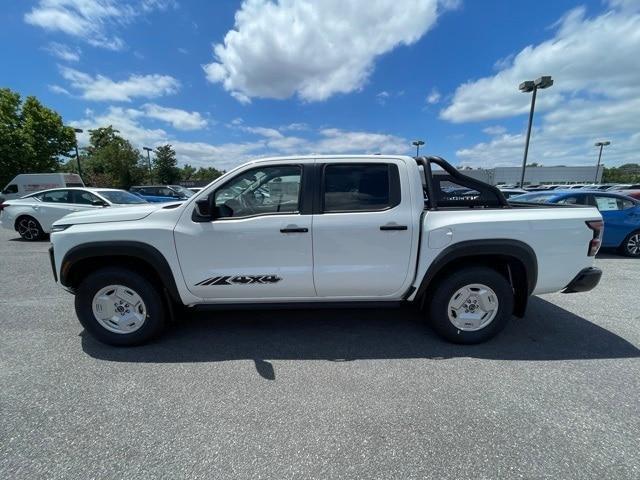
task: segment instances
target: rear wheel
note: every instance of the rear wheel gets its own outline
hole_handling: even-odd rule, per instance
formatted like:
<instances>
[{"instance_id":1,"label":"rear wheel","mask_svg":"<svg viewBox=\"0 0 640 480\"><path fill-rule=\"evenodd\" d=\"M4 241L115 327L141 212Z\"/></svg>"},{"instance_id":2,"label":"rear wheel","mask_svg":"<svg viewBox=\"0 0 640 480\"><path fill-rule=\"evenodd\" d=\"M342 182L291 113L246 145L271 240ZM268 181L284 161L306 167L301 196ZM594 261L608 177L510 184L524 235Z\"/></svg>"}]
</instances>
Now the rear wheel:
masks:
<instances>
[{"instance_id":1,"label":"rear wheel","mask_svg":"<svg viewBox=\"0 0 640 480\"><path fill-rule=\"evenodd\" d=\"M87 331L98 340L107 344L124 346L142 344L159 334L164 328L166 316L161 295L152 283L133 271L123 268L111 267L99 270L91 274L82 281L76 293L75 300L76 313L80 322Z\"/></svg>"},{"instance_id":2,"label":"rear wheel","mask_svg":"<svg viewBox=\"0 0 640 480\"><path fill-rule=\"evenodd\" d=\"M45 235L40 224L35 218L28 216L21 216L16 223L16 229L21 237L25 240L30 241L36 241L42 239Z\"/></svg>"},{"instance_id":3,"label":"rear wheel","mask_svg":"<svg viewBox=\"0 0 640 480\"><path fill-rule=\"evenodd\" d=\"M640 257L640 230L631 233L627 236L623 242L620 247L621 252L625 255L632 257Z\"/></svg>"},{"instance_id":4,"label":"rear wheel","mask_svg":"<svg viewBox=\"0 0 640 480\"><path fill-rule=\"evenodd\" d=\"M514 294L511 286L505 277L496 271L486 267L468 267L456 271L441 279L433 291L427 308L428 320L433 329L441 336L454 343L469 344L479 343L488 340L503 329L513 312Z\"/></svg>"}]
</instances>

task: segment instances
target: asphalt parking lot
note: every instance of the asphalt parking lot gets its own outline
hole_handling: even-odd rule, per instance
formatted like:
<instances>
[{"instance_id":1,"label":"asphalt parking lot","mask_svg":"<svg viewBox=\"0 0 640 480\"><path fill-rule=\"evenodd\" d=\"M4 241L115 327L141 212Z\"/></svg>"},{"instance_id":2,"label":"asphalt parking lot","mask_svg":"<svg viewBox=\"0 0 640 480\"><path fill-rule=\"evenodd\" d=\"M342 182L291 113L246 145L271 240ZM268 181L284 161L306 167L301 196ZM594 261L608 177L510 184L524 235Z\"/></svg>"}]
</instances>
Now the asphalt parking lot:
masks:
<instances>
[{"instance_id":1,"label":"asphalt parking lot","mask_svg":"<svg viewBox=\"0 0 640 480\"><path fill-rule=\"evenodd\" d=\"M638 291L640 261L606 254L596 260L605 273L600 286L591 293L568 295L555 294L533 299L525 319L514 319L503 334L487 344L469 347L446 344L421 325L418 313L407 310L339 310L206 313L187 317L153 345L125 349L103 346L84 334L73 312L73 297L54 285L47 256L48 242L26 243L4 229L0 233L0 478L10 479L309 478L443 479L528 478L640 478L640 311Z\"/></svg>"}]
</instances>

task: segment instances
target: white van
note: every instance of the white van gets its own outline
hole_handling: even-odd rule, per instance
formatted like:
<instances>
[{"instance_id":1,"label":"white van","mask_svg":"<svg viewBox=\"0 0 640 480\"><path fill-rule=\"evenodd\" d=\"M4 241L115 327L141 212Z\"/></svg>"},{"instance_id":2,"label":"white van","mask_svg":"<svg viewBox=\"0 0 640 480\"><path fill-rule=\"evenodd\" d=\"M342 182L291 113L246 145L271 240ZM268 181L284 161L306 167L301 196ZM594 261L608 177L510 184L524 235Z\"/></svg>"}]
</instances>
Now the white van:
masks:
<instances>
[{"instance_id":1,"label":"white van","mask_svg":"<svg viewBox=\"0 0 640 480\"><path fill-rule=\"evenodd\" d=\"M78 174L68 173L44 173L42 174L19 174L3 189L0 195L0 202L17 198L39 191L48 189L64 187L85 187L82 179Z\"/></svg>"}]
</instances>

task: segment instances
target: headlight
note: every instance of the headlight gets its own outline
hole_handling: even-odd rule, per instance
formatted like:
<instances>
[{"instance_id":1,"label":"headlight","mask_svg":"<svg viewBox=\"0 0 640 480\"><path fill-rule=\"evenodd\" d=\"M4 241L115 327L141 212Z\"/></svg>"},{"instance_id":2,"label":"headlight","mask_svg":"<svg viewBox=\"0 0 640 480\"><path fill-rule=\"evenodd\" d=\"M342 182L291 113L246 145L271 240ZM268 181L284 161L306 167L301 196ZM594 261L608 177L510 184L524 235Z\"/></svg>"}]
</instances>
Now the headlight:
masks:
<instances>
[{"instance_id":1,"label":"headlight","mask_svg":"<svg viewBox=\"0 0 640 480\"><path fill-rule=\"evenodd\" d=\"M71 226L71 224L62 224L60 225L53 225L51 229L51 231L52 233L64 231L65 230Z\"/></svg>"}]
</instances>

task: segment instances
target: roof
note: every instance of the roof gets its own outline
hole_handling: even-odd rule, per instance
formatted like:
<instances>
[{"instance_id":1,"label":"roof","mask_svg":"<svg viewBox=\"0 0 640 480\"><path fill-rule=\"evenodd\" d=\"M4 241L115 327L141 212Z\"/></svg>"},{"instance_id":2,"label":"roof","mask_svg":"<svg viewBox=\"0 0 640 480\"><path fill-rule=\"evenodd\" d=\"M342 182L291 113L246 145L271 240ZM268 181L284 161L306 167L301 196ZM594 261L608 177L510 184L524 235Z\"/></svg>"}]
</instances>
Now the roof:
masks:
<instances>
[{"instance_id":1,"label":"roof","mask_svg":"<svg viewBox=\"0 0 640 480\"><path fill-rule=\"evenodd\" d=\"M290 161L313 160L336 159L361 160L372 160L389 159L408 160L406 159L414 160L413 157L402 155L367 154L351 154L347 155L341 154L332 154L330 155L315 155L293 156L269 157L252 160L247 163L258 163L272 161Z\"/></svg>"}]
</instances>

